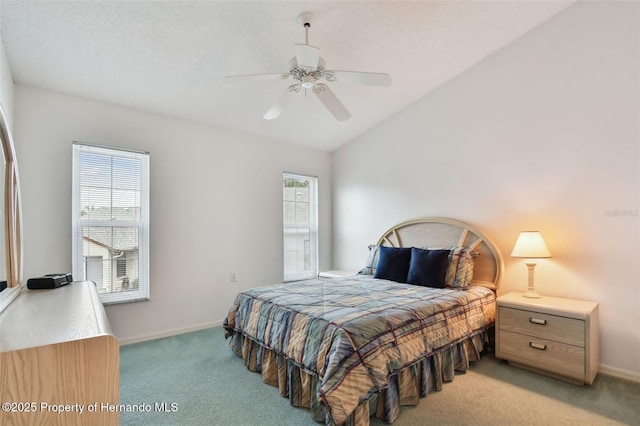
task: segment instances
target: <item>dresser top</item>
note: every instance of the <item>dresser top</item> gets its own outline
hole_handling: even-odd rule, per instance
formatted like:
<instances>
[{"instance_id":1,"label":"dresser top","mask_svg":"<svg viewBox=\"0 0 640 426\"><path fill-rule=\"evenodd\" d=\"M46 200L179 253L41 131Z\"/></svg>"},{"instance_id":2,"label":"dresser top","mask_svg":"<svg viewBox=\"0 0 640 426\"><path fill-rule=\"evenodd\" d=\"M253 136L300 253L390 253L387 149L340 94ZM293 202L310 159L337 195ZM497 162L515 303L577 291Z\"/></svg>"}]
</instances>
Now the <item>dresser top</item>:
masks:
<instances>
[{"instance_id":1,"label":"dresser top","mask_svg":"<svg viewBox=\"0 0 640 426\"><path fill-rule=\"evenodd\" d=\"M597 302L555 297L547 296L542 296L539 298L530 298L524 297L522 292L512 292L501 296L497 300L498 306L509 307L518 309L533 310L537 312L563 316L578 319L586 319L598 306Z\"/></svg>"},{"instance_id":2,"label":"dresser top","mask_svg":"<svg viewBox=\"0 0 640 426\"><path fill-rule=\"evenodd\" d=\"M21 293L0 315L0 352L5 352L27 348L83 339L112 333L93 282L84 281L71 283L56 289L44 290L30 290L24 289Z\"/></svg>"}]
</instances>

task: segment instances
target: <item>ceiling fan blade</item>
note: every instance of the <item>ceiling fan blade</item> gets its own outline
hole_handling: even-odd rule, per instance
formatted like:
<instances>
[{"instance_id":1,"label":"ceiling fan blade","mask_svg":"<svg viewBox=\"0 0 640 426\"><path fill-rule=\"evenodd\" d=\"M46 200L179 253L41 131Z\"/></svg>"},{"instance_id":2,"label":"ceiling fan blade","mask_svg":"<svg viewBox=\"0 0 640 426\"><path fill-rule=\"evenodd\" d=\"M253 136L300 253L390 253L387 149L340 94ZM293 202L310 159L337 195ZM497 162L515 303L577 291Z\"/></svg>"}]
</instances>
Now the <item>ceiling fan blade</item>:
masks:
<instances>
[{"instance_id":1,"label":"ceiling fan blade","mask_svg":"<svg viewBox=\"0 0 640 426\"><path fill-rule=\"evenodd\" d=\"M375 86L384 86L382 87L390 86L392 81L390 75L385 73L355 72L357 71L335 71L325 71L324 76L327 81L334 81L344 83L361 84Z\"/></svg>"},{"instance_id":2,"label":"ceiling fan blade","mask_svg":"<svg viewBox=\"0 0 640 426\"><path fill-rule=\"evenodd\" d=\"M291 98L291 95L300 91L300 87L297 83L288 87L285 91L278 99L274 105L264 114L263 119L270 120L278 118L284 109L289 103Z\"/></svg>"},{"instance_id":3,"label":"ceiling fan blade","mask_svg":"<svg viewBox=\"0 0 640 426\"><path fill-rule=\"evenodd\" d=\"M308 70L317 70L318 64L320 58L319 49L313 46L306 44L296 44L295 47L296 60L299 67Z\"/></svg>"},{"instance_id":4,"label":"ceiling fan blade","mask_svg":"<svg viewBox=\"0 0 640 426\"><path fill-rule=\"evenodd\" d=\"M225 80L236 82L241 82L249 80L258 81L268 81L284 79L289 77L291 73L280 73L276 74L262 74L240 75L236 75L226 76Z\"/></svg>"},{"instance_id":5,"label":"ceiling fan blade","mask_svg":"<svg viewBox=\"0 0 640 426\"><path fill-rule=\"evenodd\" d=\"M343 121L347 120L352 117L350 113L330 89L327 85L321 83L317 84L313 87L313 92L320 100L324 105L338 121Z\"/></svg>"}]
</instances>

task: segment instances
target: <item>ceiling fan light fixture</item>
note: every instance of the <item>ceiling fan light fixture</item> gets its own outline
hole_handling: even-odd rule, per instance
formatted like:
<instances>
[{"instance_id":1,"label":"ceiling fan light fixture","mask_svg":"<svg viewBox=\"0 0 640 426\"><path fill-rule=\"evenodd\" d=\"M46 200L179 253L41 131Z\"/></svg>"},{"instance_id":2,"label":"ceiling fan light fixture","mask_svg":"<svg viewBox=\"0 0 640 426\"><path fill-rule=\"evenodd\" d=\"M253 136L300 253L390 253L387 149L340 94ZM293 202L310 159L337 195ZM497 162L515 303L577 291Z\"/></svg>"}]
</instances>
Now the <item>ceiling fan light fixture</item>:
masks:
<instances>
[{"instance_id":1,"label":"ceiling fan light fixture","mask_svg":"<svg viewBox=\"0 0 640 426\"><path fill-rule=\"evenodd\" d=\"M301 80L301 87L308 89L312 88L315 84L316 80L313 76L309 75L305 75Z\"/></svg>"}]
</instances>

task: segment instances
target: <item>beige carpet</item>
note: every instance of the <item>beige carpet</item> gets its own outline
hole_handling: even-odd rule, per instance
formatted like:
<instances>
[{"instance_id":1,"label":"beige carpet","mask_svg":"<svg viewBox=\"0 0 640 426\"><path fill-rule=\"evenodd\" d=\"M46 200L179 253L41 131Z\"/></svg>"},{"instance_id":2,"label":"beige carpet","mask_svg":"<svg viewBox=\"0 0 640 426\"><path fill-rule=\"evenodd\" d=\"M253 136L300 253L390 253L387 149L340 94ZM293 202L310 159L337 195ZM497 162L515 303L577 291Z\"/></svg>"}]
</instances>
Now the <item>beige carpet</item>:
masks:
<instances>
[{"instance_id":1,"label":"beige carpet","mask_svg":"<svg viewBox=\"0 0 640 426\"><path fill-rule=\"evenodd\" d=\"M292 425L315 425L306 410L291 407L288 400L280 397L277 389L262 383L260 375L248 371L240 359L231 353L220 327L129 346L121 347L121 404L149 407L150 411L121 413L121 425L205 425L209 426ZM640 425L640 384L598 374L593 386L576 386L512 367L488 354L472 365L467 374L457 375L453 382L445 384L442 391L431 393L415 407L404 407L394 426L459 425ZM163 403L168 407L173 403L176 410L163 412L155 410L155 403ZM372 418L371 425L383 425L382 421Z\"/></svg>"}]
</instances>

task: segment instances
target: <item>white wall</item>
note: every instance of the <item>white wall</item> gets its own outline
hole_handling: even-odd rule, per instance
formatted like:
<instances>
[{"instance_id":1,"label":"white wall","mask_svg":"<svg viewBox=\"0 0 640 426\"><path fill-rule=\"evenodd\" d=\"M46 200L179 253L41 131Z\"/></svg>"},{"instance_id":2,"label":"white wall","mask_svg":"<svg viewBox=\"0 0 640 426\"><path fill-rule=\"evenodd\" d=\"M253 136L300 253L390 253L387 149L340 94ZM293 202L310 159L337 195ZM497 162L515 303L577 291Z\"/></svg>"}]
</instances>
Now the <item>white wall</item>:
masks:
<instances>
[{"instance_id":1,"label":"white wall","mask_svg":"<svg viewBox=\"0 0 640 426\"><path fill-rule=\"evenodd\" d=\"M7 116L10 126L12 125L13 117L13 95L14 87L12 75L8 61L5 48L1 38L0 39L0 102Z\"/></svg>"},{"instance_id":2,"label":"white wall","mask_svg":"<svg viewBox=\"0 0 640 426\"><path fill-rule=\"evenodd\" d=\"M320 195L320 266L324 269L330 268L331 224L331 200L330 153L323 152L105 104L17 85L15 93L15 140L22 185L24 221L25 273L26 278L48 273L71 271L71 175L72 141L150 151L151 218L150 251L151 301L108 306L106 310L116 336L126 342L222 322L237 292L247 288L281 281L283 276L282 255L282 197L281 180L283 171L319 176ZM230 282L230 272L236 272L237 282Z\"/></svg>"},{"instance_id":3,"label":"white wall","mask_svg":"<svg viewBox=\"0 0 640 426\"><path fill-rule=\"evenodd\" d=\"M491 235L504 255L506 270L500 293L525 289L527 275L523 260L508 257L520 230L540 229L554 257L539 261L536 270L536 287L541 294L599 301L600 305L601 362L608 372L640 378L640 373L639 168L639 3L580 2L443 86L400 113L334 153L334 267L352 269L361 267L367 255L366 246L375 241L384 230L400 221L423 216L448 216L469 222Z\"/></svg>"}]
</instances>

